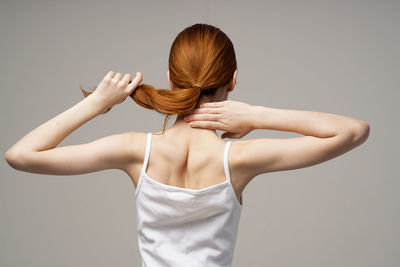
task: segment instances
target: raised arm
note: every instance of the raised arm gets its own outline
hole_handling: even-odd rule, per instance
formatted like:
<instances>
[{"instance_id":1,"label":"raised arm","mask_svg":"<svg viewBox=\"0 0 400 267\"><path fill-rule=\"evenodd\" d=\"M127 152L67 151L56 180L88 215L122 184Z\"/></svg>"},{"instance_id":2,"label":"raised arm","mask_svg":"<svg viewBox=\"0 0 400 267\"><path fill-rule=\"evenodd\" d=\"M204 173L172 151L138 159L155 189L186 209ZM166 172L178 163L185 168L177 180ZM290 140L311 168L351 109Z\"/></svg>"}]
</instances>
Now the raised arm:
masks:
<instances>
[{"instance_id":1,"label":"raised arm","mask_svg":"<svg viewBox=\"0 0 400 267\"><path fill-rule=\"evenodd\" d=\"M230 164L237 174L245 179L244 183L248 182L254 177L260 174L279 171L302 168L324 162L340 155L360 145L368 138L370 129L369 124L364 121L341 115L313 111L282 109L260 106L252 106L238 101L227 100L220 102L212 102L203 104L191 114L185 117L185 121L189 122L192 127L211 128L226 131L222 137L240 138L254 129L263 129L296 132L305 136L290 138L262 138L234 141L231 148Z\"/></svg>"},{"instance_id":2,"label":"raised arm","mask_svg":"<svg viewBox=\"0 0 400 267\"><path fill-rule=\"evenodd\" d=\"M252 106L251 118L249 118L249 124L252 129L265 129L295 132L305 136L290 138L266 138L243 140L236 147L236 157L242 167L246 169L250 176L255 176L264 173L287 170L302 168L321 163L338 156L360 145L368 138L370 129L368 123L364 121L336 114L313 111L281 109L259 106Z\"/></svg>"},{"instance_id":3,"label":"raised arm","mask_svg":"<svg viewBox=\"0 0 400 267\"><path fill-rule=\"evenodd\" d=\"M131 161L137 160L137 154L131 147L142 147L139 141L143 139L143 133L129 133L117 134L101 138L85 144L57 147L61 141L80 126L117 104L122 102L136 87L140 82L142 76L140 72L131 82L131 74L126 74L122 79L122 74L109 71L97 87L96 91L68 109L29 132L10 148L6 151L5 158L10 166L18 170L34 173L58 175L71 175L87 173L107 169L126 169Z\"/></svg>"}]
</instances>

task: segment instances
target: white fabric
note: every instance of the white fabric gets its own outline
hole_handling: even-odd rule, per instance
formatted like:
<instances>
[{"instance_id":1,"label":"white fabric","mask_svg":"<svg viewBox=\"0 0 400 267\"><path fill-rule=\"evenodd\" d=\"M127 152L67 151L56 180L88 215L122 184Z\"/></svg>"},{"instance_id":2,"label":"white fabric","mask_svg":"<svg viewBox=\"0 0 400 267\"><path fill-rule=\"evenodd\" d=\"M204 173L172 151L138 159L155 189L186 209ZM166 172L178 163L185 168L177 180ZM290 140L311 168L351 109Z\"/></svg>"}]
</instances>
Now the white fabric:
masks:
<instances>
[{"instance_id":1,"label":"white fabric","mask_svg":"<svg viewBox=\"0 0 400 267\"><path fill-rule=\"evenodd\" d=\"M223 182L201 189L190 189L163 184L149 177L146 173L150 151L152 134L148 133L147 138L146 151L141 172L135 192L138 238L138 245L142 260L142 267L156 267L160 266L183 267L231 267L242 206L237 199L231 183L228 162L228 153L231 141L226 142L223 157L225 174L227 179Z\"/></svg>"}]
</instances>

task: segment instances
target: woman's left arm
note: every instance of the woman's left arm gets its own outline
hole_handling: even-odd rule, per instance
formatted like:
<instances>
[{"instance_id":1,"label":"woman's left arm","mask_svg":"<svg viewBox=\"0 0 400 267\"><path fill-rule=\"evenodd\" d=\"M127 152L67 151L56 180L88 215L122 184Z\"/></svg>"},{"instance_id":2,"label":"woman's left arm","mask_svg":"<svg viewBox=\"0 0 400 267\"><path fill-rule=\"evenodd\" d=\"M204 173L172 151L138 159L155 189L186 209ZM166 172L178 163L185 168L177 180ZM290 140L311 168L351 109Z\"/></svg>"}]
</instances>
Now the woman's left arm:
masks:
<instances>
[{"instance_id":1,"label":"woman's left arm","mask_svg":"<svg viewBox=\"0 0 400 267\"><path fill-rule=\"evenodd\" d=\"M126 97L130 95L140 82L142 77L140 72L131 83L131 77L128 73L121 79L121 73L117 73L114 77L114 72L109 71L100 83L94 92L70 108L31 131L10 148L5 155L6 161L14 168L18 170L35 173L58 175L66 175L81 174L106 169L124 169L127 163L132 157L132 153L129 148L128 143L132 144L132 134L128 133L117 134L101 138L85 144L59 147L56 146L71 133L85 123L116 104L121 103Z\"/></svg>"}]
</instances>

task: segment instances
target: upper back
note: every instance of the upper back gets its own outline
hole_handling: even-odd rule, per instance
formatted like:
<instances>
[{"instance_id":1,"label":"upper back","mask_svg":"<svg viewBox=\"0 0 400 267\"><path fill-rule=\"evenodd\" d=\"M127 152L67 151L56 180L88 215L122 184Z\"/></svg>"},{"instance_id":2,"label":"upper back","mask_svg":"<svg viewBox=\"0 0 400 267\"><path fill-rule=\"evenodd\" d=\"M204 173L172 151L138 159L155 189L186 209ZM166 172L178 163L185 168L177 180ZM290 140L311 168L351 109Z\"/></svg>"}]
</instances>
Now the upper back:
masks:
<instances>
[{"instance_id":1,"label":"upper back","mask_svg":"<svg viewBox=\"0 0 400 267\"><path fill-rule=\"evenodd\" d=\"M186 138L182 136L152 134L149 152L148 166L146 168L146 174L160 183L183 188L196 189L204 188L226 181L224 166L223 155L225 146L227 142L219 138L205 138L201 140ZM137 160L135 165L131 169L129 173L136 188L145 155L147 138L146 133L137 133L135 143L135 147L140 148L135 151ZM244 188L240 182L244 180L240 178L240 173L235 173L235 157L234 152L237 141L231 143L231 147L228 152L229 156L227 157L230 173L231 182L240 203L242 203L241 194Z\"/></svg>"},{"instance_id":2,"label":"upper back","mask_svg":"<svg viewBox=\"0 0 400 267\"><path fill-rule=\"evenodd\" d=\"M221 182L225 181L225 176L223 164L223 152L226 142L208 139L200 141L192 140L187 140L180 138L152 134L152 139L148 166L146 171L149 176L156 178L159 182L185 188L199 189Z\"/></svg>"}]
</instances>

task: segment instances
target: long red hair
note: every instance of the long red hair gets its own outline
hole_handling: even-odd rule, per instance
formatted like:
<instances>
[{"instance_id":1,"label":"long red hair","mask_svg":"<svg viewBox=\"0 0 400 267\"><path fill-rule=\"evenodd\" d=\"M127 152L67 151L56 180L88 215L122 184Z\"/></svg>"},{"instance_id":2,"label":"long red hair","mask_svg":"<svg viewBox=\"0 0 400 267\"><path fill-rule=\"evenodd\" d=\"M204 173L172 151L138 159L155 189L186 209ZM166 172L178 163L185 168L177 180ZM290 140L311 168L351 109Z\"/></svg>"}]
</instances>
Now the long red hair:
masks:
<instances>
[{"instance_id":1,"label":"long red hair","mask_svg":"<svg viewBox=\"0 0 400 267\"><path fill-rule=\"evenodd\" d=\"M233 44L227 35L218 28L207 24L198 23L186 28L178 34L171 46L169 57L169 73L171 82L175 85L176 89L157 89L148 84L140 84L130 96L136 103L145 108L154 110L160 113L167 115L164 121L163 132L165 131L166 124L169 117L174 114L184 114L191 111L196 108L200 98L204 95L212 96L217 89L228 84L232 78L234 72L237 68L236 58ZM85 97L92 93L86 91L80 86Z\"/></svg>"}]
</instances>

